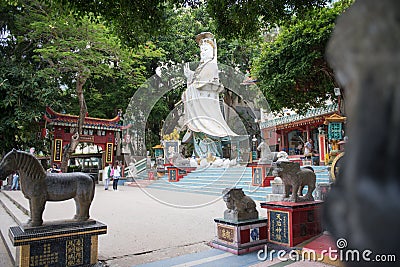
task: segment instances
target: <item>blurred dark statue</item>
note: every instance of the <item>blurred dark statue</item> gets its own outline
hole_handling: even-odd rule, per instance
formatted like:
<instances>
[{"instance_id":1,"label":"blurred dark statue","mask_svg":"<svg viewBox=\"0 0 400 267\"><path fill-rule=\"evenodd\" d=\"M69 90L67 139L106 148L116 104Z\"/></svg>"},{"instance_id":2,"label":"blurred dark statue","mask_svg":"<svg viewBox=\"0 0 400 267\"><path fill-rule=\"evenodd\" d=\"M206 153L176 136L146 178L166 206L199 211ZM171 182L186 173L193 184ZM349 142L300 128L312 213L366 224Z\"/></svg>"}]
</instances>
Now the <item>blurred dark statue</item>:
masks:
<instances>
[{"instance_id":1,"label":"blurred dark statue","mask_svg":"<svg viewBox=\"0 0 400 267\"><path fill-rule=\"evenodd\" d=\"M226 188L223 192L223 200L225 201L227 208L224 213L224 219L232 221L243 221L247 220L258 219L258 213L255 202L250 197L245 195L242 188Z\"/></svg>"},{"instance_id":2,"label":"blurred dark statue","mask_svg":"<svg viewBox=\"0 0 400 267\"><path fill-rule=\"evenodd\" d=\"M29 201L30 211L30 219L27 224L30 226L41 226L43 223L42 217L45 207L46 201L62 201L74 198L76 205L76 213L73 220L80 221L84 221L89 219L89 209L94 196L95 186L94 179L87 174L78 172L72 173L46 173L39 161L33 155L29 153L13 149L13 150L6 154L0 163L0 179L3 180L14 171L19 171L20 177L21 188L24 195Z\"/></svg>"},{"instance_id":3,"label":"blurred dark statue","mask_svg":"<svg viewBox=\"0 0 400 267\"><path fill-rule=\"evenodd\" d=\"M313 195L312 194L316 187L316 176L312 168L301 168L299 163L286 161L277 162L277 167L273 171L273 175L281 178L284 184L285 190L285 201L293 202L314 201ZM308 186L307 193L303 198L302 196L302 191L306 185ZM290 189L292 193L289 199Z\"/></svg>"},{"instance_id":4,"label":"blurred dark statue","mask_svg":"<svg viewBox=\"0 0 400 267\"><path fill-rule=\"evenodd\" d=\"M343 159L343 164L332 190L328 196L324 210L324 221L329 231L336 238L344 238L347 242L346 250L357 249L360 253L367 249L373 252L370 256L373 260L376 255L395 255L397 262L384 262L383 266L397 266L400 258L400 171L399 167L400 141L399 135L400 131L400 1L396 0L377 1L373 0L358 0L339 18L327 49L327 57L345 96L345 114L347 118L347 133L349 140L346 146L346 154ZM376 262L363 260L344 262L348 266L376 266Z\"/></svg>"}]
</instances>

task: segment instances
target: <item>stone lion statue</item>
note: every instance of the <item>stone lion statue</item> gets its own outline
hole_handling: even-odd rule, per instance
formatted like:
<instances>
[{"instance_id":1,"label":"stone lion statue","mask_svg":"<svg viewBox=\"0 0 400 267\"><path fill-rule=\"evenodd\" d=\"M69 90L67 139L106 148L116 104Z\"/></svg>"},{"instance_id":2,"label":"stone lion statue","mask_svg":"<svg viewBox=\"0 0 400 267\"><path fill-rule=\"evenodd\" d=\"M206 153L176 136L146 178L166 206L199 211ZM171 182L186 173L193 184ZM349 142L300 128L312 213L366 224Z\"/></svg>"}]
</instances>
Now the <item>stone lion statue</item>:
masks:
<instances>
[{"instance_id":1,"label":"stone lion statue","mask_svg":"<svg viewBox=\"0 0 400 267\"><path fill-rule=\"evenodd\" d=\"M282 161L277 163L277 168L274 168L273 175L281 178L284 184L285 188L285 200L290 202L313 201L314 199L312 194L315 189L316 185L316 176L312 168L304 168L300 169L300 164L295 162L290 162ZM302 195L303 188L307 185L308 189L306 196L302 197L298 197ZM292 188L292 194L289 199L290 192L290 188Z\"/></svg>"},{"instance_id":2,"label":"stone lion statue","mask_svg":"<svg viewBox=\"0 0 400 267\"><path fill-rule=\"evenodd\" d=\"M242 188L226 188L223 192L223 199L226 203L227 209L224 213L224 219L234 221L241 221L254 219L258 219L258 213L255 202L250 197L245 195Z\"/></svg>"},{"instance_id":3,"label":"stone lion statue","mask_svg":"<svg viewBox=\"0 0 400 267\"><path fill-rule=\"evenodd\" d=\"M190 163L189 159L185 159L181 154L182 153L174 153L172 156L172 161L174 165L174 166L181 167L190 167Z\"/></svg>"}]
</instances>

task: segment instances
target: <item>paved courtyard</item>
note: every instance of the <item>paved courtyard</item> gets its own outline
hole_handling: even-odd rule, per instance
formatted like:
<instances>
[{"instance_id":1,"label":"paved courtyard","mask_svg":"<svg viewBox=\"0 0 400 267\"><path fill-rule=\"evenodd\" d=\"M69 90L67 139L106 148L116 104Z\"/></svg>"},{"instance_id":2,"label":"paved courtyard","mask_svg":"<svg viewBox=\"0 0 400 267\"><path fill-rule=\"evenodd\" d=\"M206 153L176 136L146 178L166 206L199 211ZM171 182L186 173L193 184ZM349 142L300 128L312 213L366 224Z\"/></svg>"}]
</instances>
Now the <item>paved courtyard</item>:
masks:
<instances>
[{"instance_id":1,"label":"paved courtyard","mask_svg":"<svg viewBox=\"0 0 400 267\"><path fill-rule=\"evenodd\" d=\"M91 210L91 217L106 224L108 228L108 233L99 237L99 260L108 266L126 267L154 262L148 266L193 266L197 265L208 266L214 266L222 264L228 266L247 266L256 264L262 266L269 266L277 261L265 263L258 261L256 253L245 256L237 256L210 248L207 243L214 238L214 218L222 217L226 206L222 199L215 196L176 192L154 189L141 189L136 187L120 186L118 191L105 190L99 184L96 188L96 193ZM74 214L75 206L72 200L59 203L48 203L44 215L44 220L51 220L70 219ZM28 209L28 202L23 196L21 191L7 191L5 192L24 207ZM261 216L265 216L265 210L258 208ZM311 263L300 262L292 264L302 264L309 267ZM318 266L325 266L320 263L314 263ZM182 257L170 259L170 258L183 255ZM285 262L285 266L291 262Z\"/></svg>"}]
</instances>

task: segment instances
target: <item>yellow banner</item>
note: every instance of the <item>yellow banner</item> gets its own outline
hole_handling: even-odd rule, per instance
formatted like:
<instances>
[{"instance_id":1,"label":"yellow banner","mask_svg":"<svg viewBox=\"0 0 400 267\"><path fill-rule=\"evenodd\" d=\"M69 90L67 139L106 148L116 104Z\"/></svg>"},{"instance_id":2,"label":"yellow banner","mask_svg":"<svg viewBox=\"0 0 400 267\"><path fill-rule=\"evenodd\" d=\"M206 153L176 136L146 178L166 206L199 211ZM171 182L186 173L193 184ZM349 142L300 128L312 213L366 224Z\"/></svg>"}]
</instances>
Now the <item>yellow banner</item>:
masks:
<instances>
[{"instance_id":1,"label":"yellow banner","mask_svg":"<svg viewBox=\"0 0 400 267\"><path fill-rule=\"evenodd\" d=\"M112 163L113 157L113 143L107 143L106 146L106 163Z\"/></svg>"},{"instance_id":2,"label":"yellow banner","mask_svg":"<svg viewBox=\"0 0 400 267\"><path fill-rule=\"evenodd\" d=\"M63 143L62 139L55 139L54 143L54 147L53 160L55 162L60 162L62 158L62 143Z\"/></svg>"}]
</instances>

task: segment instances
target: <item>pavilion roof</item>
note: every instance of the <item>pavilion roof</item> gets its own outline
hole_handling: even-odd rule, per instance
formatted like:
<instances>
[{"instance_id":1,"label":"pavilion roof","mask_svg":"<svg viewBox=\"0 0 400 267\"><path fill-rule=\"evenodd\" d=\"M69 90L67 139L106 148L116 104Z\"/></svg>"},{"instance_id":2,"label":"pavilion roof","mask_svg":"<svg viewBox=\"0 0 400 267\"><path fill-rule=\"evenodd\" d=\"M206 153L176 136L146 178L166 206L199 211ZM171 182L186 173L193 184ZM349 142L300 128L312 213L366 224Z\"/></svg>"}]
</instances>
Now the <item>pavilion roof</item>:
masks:
<instances>
[{"instance_id":1,"label":"pavilion roof","mask_svg":"<svg viewBox=\"0 0 400 267\"><path fill-rule=\"evenodd\" d=\"M46 112L44 118L49 125L65 126L72 127L77 127L78 116L74 115L58 113L49 107L46 107ZM121 117L117 116L112 119L104 119L89 117L85 117L85 119L83 127L85 128L113 130L114 131L121 131L122 126L118 124Z\"/></svg>"},{"instance_id":2,"label":"pavilion roof","mask_svg":"<svg viewBox=\"0 0 400 267\"><path fill-rule=\"evenodd\" d=\"M314 108L309 110L303 115L297 114L289 115L272 119L261 123L260 126L261 129L270 128L284 129L299 126L301 126L312 123L318 123L323 124L327 115L332 114L336 112L338 108L337 104L330 104L320 108Z\"/></svg>"}]
</instances>

